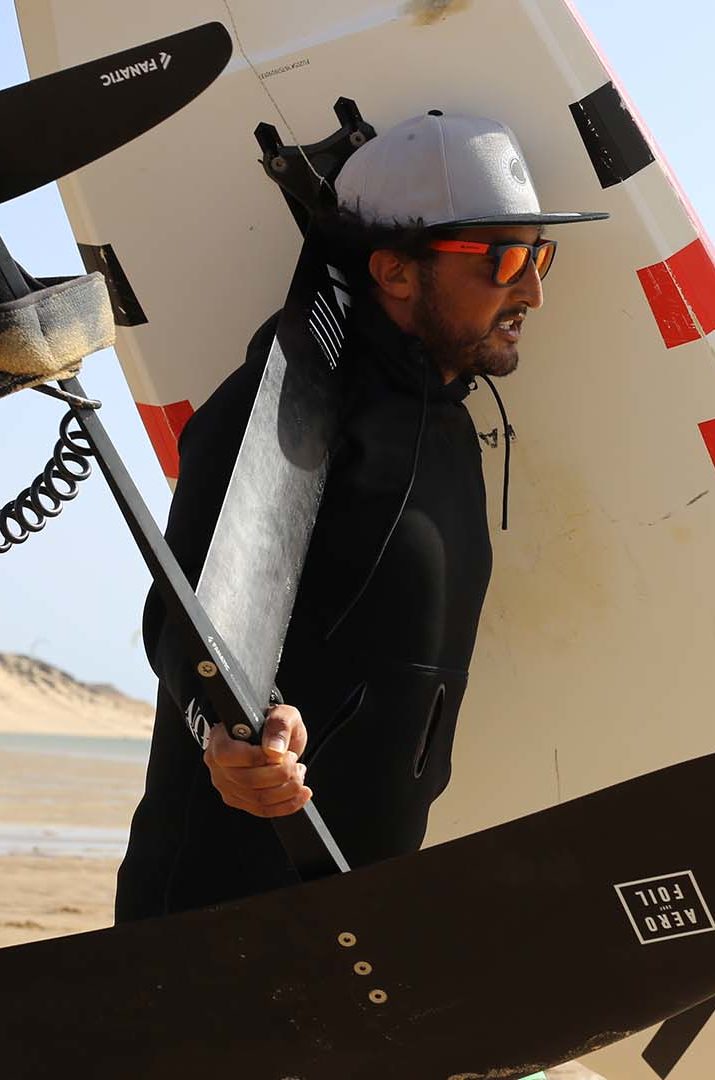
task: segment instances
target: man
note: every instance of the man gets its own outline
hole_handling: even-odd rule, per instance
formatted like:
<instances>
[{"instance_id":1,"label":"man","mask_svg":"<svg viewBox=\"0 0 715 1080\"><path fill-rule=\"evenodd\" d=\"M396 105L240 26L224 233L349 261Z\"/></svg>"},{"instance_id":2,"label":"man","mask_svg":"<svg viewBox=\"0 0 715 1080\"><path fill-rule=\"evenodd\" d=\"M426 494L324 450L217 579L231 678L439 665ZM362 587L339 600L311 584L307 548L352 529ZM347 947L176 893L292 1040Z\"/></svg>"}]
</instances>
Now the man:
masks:
<instances>
[{"instance_id":1,"label":"man","mask_svg":"<svg viewBox=\"0 0 715 1080\"><path fill-rule=\"evenodd\" d=\"M504 376L516 369L523 322L543 301L542 285L557 245L542 235L544 226L606 215L542 214L522 152L510 131L495 121L446 116L436 111L399 125L360 148L346 164L336 182L339 210L322 223L357 293L343 359L345 412L277 676L286 704L270 710L260 748L230 740L220 724L213 727L204 758L191 733L216 720L199 700L199 687L155 591L150 594L144 625L148 653L161 685L145 795L135 815L129 849L118 879L117 918L135 918L224 901L296 881L268 819L295 812L312 797L352 866L418 849L423 838L430 806L449 781L452 740L492 565L479 441L463 401L479 376ZM193 417L181 438L181 470L166 535L190 581L197 582L276 327L275 316L253 337L246 361Z\"/></svg>"}]
</instances>

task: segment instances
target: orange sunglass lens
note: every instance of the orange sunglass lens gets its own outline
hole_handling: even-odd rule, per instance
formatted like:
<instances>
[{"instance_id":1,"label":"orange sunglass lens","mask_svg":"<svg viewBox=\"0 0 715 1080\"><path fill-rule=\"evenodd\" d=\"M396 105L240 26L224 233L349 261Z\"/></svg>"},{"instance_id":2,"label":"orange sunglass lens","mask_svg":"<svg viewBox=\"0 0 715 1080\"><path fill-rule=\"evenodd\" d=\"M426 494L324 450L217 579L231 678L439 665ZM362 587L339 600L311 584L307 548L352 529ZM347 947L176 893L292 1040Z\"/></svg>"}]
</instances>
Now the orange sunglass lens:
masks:
<instances>
[{"instance_id":1,"label":"orange sunglass lens","mask_svg":"<svg viewBox=\"0 0 715 1080\"><path fill-rule=\"evenodd\" d=\"M535 259L537 271L542 280L550 268L555 254L555 245L551 243L542 245L538 250Z\"/></svg>"},{"instance_id":2,"label":"orange sunglass lens","mask_svg":"<svg viewBox=\"0 0 715 1080\"><path fill-rule=\"evenodd\" d=\"M523 273L531 256L530 248L514 245L502 253L497 273L497 283L504 285L508 285L517 281ZM537 248L535 258L535 265L540 278L543 279L551 266L555 252L555 243L545 243Z\"/></svg>"},{"instance_id":3,"label":"orange sunglass lens","mask_svg":"<svg viewBox=\"0 0 715 1080\"><path fill-rule=\"evenodd\" d=\"M522 273L530 256L530 252L527 247L513 246L504 251L501 256L497 273L497 280L499 284L507 285L517 280Z\"/></svg>"}]
</instances>

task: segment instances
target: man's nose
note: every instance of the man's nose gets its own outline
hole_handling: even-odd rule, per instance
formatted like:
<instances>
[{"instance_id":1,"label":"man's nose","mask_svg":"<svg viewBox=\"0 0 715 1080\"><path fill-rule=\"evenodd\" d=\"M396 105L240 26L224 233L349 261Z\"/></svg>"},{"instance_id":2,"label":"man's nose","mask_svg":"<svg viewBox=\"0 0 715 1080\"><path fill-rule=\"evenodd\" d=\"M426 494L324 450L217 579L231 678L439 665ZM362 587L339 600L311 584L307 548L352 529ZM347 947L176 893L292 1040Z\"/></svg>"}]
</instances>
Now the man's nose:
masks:
<instances>
[{"instance_id":1,"label":"man's nose","mask_svg":"<svg viewBox=\"0 0 715 1080\"><path fill-rule=\"evenodd\" d=\"M526 270L514 289L515 298L525 304L532 309L539 309L543 303L543 290L541 281L533 259L530 259Z\"/></svg>"}]
</instances>

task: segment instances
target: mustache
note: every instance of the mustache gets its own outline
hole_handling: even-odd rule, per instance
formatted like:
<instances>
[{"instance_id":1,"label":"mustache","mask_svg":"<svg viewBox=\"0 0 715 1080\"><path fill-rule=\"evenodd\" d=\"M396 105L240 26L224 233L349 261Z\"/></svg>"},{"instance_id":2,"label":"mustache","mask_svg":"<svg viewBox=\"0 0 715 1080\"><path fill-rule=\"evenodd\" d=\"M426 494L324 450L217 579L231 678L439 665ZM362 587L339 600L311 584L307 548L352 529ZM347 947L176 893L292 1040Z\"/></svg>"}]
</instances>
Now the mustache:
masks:
<instances>
[{"instance_id":1,"label":"mustache","mask_svg":"<svg viewBox=\"0 0 715 1080\"><path fill-rule=\"evenodd\" d=\"M528 310L528 306L524 305L518 305L509 309L505 309L498 314L493 323L493 328L497 326L499 323L518 317L526 317Z\"/></svg>"}]
</instances>

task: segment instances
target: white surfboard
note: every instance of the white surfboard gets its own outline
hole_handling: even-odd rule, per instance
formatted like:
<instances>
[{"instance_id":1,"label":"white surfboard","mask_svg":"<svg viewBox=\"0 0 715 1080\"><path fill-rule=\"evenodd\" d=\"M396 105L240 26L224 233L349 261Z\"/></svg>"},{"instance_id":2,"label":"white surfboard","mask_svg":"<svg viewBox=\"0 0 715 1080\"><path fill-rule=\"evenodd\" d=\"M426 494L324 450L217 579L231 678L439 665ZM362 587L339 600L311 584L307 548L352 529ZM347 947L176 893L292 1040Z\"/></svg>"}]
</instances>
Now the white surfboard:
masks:
<instances>
[{"instance_id":1,"label":"white surfboard","mask_svg":"<svg viewBox=\"0 0 715 1080\"><path fill-rule=\"evenodd\" d=\"M341 94L353 98L377 131L431 108L495 116L516 130L545 207L609 211L610 222L553 229L561 245L542 311L529 318L519 373L500 385L517 438L513 446L510 530L498 531L503 445L484 447L496 564L460 721L452 783L431 814L430 842L461 835L714 749L710 711L715 689L713 589L715 538L715 267L706 236L568 0L366 0L263 1L253 6L234 0L16 0L31 73L36 76L209 21L222 21L234 37L235 55L225 72L203 96L162 126L60 184L68 215L88 262L110 273L120 322L117 349L129 383L168 478L176 476L176 437L192 412L241 360L252 332L283 300L299 248L299 235L279 194L260 169L253 130L260 121L274 122L285 141L311 143L334 128L332 104ZM653 1080L655 1073L639 1056L653 1033L643 1033L593 1057L592 1067L612 1080ZM697 1038L671 1074L674 1080L702 1078L715 1056L715 1020ZM491 397L479 392L469 400L480 433L500 427ZM574 958L574 990L587 977Z\"/></svg>"}]
</instances>

